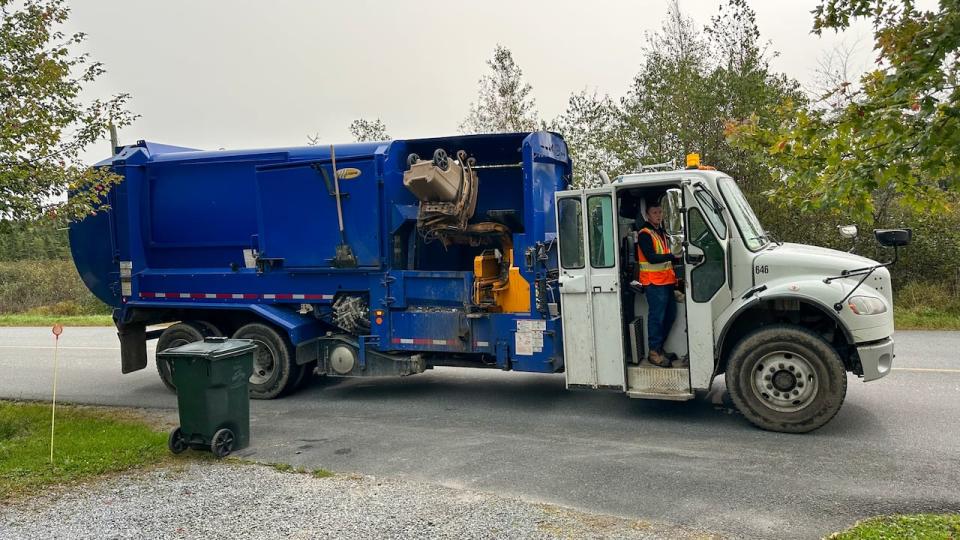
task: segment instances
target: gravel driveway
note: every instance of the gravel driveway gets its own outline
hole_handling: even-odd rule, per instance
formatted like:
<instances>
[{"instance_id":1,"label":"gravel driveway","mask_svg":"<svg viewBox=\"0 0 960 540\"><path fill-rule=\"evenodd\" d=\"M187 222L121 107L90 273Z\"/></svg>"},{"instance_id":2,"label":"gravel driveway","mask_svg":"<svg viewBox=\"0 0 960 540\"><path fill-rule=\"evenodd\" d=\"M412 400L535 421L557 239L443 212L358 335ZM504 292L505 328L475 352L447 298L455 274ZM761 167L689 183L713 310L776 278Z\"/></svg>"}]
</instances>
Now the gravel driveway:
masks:
<instances>
[{"instance_id":1,"label":"gravel driveway","mask_svg":"<svg viewBox=\"0 0 960 540\"><path fill-rule=\"evenodd\" d=\"M0 507L0 539L51 538L415 538L715 538L699 531L602 515L587 514L555 506L536 504L490 494L404 481L343 475L320 479L302 473L281 472L267 466L203 462L124 475L71 488L58 488L47 494Z\"/></svg>"}]
</instances>

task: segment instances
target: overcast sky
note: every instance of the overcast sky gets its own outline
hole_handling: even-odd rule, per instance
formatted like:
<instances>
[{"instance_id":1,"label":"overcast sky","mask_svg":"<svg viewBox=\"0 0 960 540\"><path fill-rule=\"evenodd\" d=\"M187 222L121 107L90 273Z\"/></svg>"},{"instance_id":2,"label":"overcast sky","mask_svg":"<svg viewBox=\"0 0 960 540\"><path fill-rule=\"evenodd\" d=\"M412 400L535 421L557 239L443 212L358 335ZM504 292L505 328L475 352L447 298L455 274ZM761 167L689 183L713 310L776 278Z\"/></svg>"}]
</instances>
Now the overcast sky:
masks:
<instances>
[{"instance_id":1,"label":"overcast sky","mask_svg":"<svg viewBox=\"0 0 960 540\"><path fill-rule=\"evenodd\" d=\"M532 1L486 0L482 2L354 0L334 2L281 0L125 2L73 1L69 29L88 33L85 50L109 70L91 89L91 96L129 91L133 97L130 107L142 118L121 132L121 144L141 139L206 149L303 145L310 134L319 134L323 143L350 141L347 125L357 117L382 118L394 138L454 134L476 96L477 82L497 42L510 48L530 85L542 118L552 118L563 111L570 93L586 88L623 96L638 68L647 32L659 29L667 11L667 0L617 1ZM870 67L872 41L870 27L862 24L842 35L810 35L815 0L752 0L762 36L778 54L771 65L806 84L811 81L819 58L839 44L857 47L858 67ZM720 0L680 0L681 9L703 26L717 11ZM85 153L87 161L97 161L107 153L107 145ZM919 1L920 7L931 8L935 0Z\"/></svg>"}]
</instances>

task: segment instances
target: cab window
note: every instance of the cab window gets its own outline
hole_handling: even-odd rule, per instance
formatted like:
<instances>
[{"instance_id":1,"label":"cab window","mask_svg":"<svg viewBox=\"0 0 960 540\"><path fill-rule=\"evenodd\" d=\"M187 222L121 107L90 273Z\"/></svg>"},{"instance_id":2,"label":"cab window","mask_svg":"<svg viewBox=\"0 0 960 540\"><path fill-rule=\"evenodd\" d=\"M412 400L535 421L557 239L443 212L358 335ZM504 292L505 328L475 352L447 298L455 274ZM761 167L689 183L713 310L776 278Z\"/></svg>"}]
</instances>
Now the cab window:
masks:
<instances>
[{"instance_id":1,"label":"cab window","mask_svg":"<svg viewBox=\"0 0 960 540\"><path fill-rule=\"evenodd\" d=\"M695 302L708 302L725 283L725 273L724 252L721 244L716 235L707 224L704 214L697 208L691 208L689 212L689 243L704 252L704 261L691 270L692 297Z\"/></svg>"},{"instance_id":2,"label":"cab window","mask_svg":"<svg viewBox=\"0 0 960 540\"><path fill-rule=\"evenodd\" d=\"M590 263L593 268L610 268L614 266L616 253L614 240L612 199L608 195L602 196L592 196L587 199L590 254Z\"/></svg>"},{"instance_id":3,"label":"cab window","mask_svg":"<svg viewBox=\"0 0 960 540\"><path fill-rule=\"evenodd\" d=\"M582 216L582 204L580 198L565 198L559 200L558 210L559 214L560 236L560 256L562 268L577 269L584 267L583 225Z\"/></svg>"}]
</instances>

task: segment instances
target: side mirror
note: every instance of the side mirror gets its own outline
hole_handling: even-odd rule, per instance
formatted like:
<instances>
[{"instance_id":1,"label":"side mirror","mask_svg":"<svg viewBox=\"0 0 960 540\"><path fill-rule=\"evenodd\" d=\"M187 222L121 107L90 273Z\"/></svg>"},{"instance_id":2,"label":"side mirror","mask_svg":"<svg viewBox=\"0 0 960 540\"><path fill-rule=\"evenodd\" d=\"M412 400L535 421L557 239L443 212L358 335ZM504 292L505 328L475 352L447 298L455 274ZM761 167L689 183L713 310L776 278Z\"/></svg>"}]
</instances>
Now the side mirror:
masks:
<instances>
[{"instance_id":1,"label":"side mirror","mask_svg":"<svg viewBox=\"0 0 960 540\"><path fill-rule=\"evenodd\" d=\"M664 209L664 227L669 236L678 236L683 234L683 223L682 219L683 203L683 196L681 190L676 188L669 188L661 199L661 204Z\"/></svg>"},{"instance_id":2,"label":"side mirror","mask_svg":"<svg viewBox=\"0 0 960 540\"><path fill-rule=\"evenodd\" d=\"M878 229L873 231L878 242L878 243L885 247L898 247L908 245L912 239L912 229Z\"/></svg>"},{"instance_id":3,"label":"side mirror","mask_svg":"<svg viewBox=\"0 0 960 540\"><path fill-rule=\"evenodd\" d=\"M849 239L855 239L858 235L858 229L856 225L843 225L837 227L839 233L841 237Z\"/></svg>"}]
</instances>

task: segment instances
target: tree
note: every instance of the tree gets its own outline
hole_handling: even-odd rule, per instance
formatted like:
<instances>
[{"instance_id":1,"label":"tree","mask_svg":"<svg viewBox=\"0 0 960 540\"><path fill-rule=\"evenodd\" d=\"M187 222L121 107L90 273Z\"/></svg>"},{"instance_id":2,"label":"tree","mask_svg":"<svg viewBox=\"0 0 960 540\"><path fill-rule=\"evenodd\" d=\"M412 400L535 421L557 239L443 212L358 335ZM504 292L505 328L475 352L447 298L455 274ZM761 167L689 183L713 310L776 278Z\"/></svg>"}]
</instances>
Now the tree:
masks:
<instances>
[{"instance_id":1,"label":"tree","mask_svg":"<svg viewBox=\"0 0 960 540\"><path fill-rule=\"evenodd\" d=\"M609 173L622 168L621 160L613 148L612 142L615 136L614 128L619 117L619 110L616 102L607 95L601 95L584 91L570 95L567 109L551 123L550 129L562 134L568 146L568 151L573 163L573 175L574 185L578 187L590 187L599 184L600 172Z\"/></svg>"},{"instance_id":2,"label":"tree","mask_svg":"<svg viewBox=\"0 0 960 540\"><path fill-rule=\"evenodd\" d=\"M392 139L387 133L385 124L378 118L372 121L361 118L350 123L349 129L356 142L379 141L385 141Z\"/></svg>"},{"instance_id":3,"label":"tree","mask_svg":"<svg viewBox=\"0 0 960 540\"><path fill-rule=\"evenodd\" d=\"M482 76L479 82L478 100L471 104L469 113L459 127L462 133L533 131L537 128L539 122L535 107L535 101L530 95L533 87L524 81L521 68L515 63L511 51L505 47L497 45L492 59L486 62L492 72Z\"/></svg>"},{"instance_id":4,"label":"tree","mask_svg":"<svg viewBox=\"0 0 960 540\"><path fill-rule=\"evenodd\" d=\"M63 0L0 0L0 12L3 18L0 28L0 219L33 219L45 214L60 219L79 219L102 207L109 189L120 179L107 171L90 168L80 161L79 154L87 146L104 138L110 122L119 127L127 125L135 118L125 107L130 95L118 94L108 99L80 100L81 91L105 72L103 65L76 51L85 38L83 33L68 36L59 29L68 18L69 10ZM63 200L69 190L70 200Z\"/></svg>"},{"instance_id":5,"label":"tree","mask_svg":"<svg viewBox=\"0 0 960 540\"><path fill-rule=\"evenodd\" d=\"M960 88L958 82L960 63L960 6L955 2L940 2L938 11L918 11L910 0L825 0L814 12L814 32L846 29L856 18L872 21L877 67L863 74L857 86L844 81L821 98L819 107L788 106L782 110L783 122L770 128L749 123L730 133L741 146L766 152L782 183L776 194L805 208L841 208L876 224L884 222L892 200L911 208L939 212L949 209L952 196L960 187L960 165L957 154L960 147Z\"/></svg>"}]
</instances>

